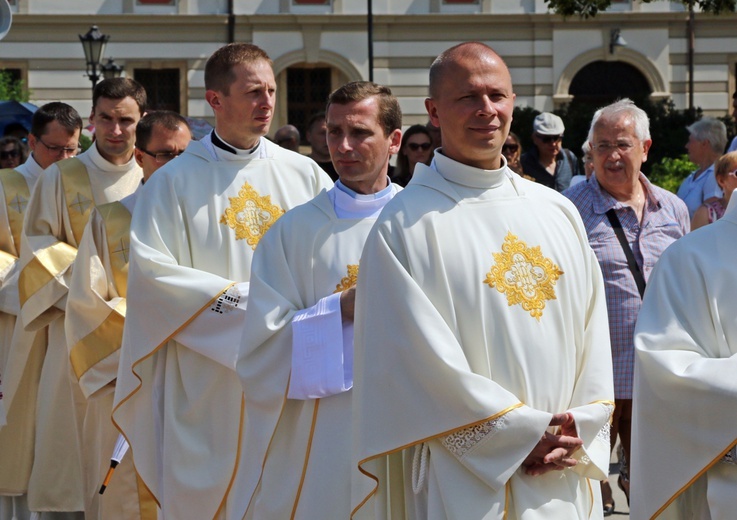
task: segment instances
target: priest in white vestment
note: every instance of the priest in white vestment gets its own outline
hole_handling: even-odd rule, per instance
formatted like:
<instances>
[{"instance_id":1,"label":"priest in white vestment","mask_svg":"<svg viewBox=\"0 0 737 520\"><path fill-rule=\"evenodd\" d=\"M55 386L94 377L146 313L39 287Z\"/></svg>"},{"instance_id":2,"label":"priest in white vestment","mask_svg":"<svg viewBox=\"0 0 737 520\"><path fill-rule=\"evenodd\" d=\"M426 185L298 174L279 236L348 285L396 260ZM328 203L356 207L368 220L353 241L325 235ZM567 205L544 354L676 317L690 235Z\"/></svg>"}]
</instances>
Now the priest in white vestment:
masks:
<instances>
[{"instance_id":1,"label":"priest in white vestment","mask_svg":"<svg viewBox=\"0 0 737 520\"><path fill-rule=\"evenodd\" d=\"M635 331L635 365L631 479L631 517L639 519L691 520L735 518L737 510L737 389L737 277L734 272L734 261L737 256L737 205L733 196L724 216L716 222L688 234L671 245L660 258L650 277Z\"/></svg>"},{"instance_id":2,"label":"priest in white vestment","mask_svg":"<svg viewBox=\"0 0 737 520\"><path fill-rule=\"evenodd\" d=\"M351 402L353 346L353 302L358 265L365 239L382 208L401 188L391 183L387 174L390 155L397 153L401 143L401 112L398 102L389 89L369 82L352 82L333 92L328 99L327 122L328 143L339 178L334 188L318 195L315 199L286 213L266 234L255 252L250 284L249 302L238 367L245 394L247 415L245 451L254 456L246 458L243 479L246 483L238 492L253 493L245 519L284 518L311 520L319 518L350 518L351 445Z\"/></svg>"},{"instance_id":3,"label":"priest in white vestment","mask_svg":"<svg viewBox=\"0 0 737 520\"><path fill-rule=\"evenodd\" d=\"M241 449L245 414L242 388L236 371L253 251L264 233L286 210L310 200L333 182L311 159L282 148L264 138L273 117L275 82L269 58L260 48L249 44L229 44L211 55L205 68L206 97L216 116L215 130L200 141L192 142L182 156L161 168L142 191L132 220L126 320L112 418L129 442L136 470L160 505L163 519L243 518L248 499L232 484L246 452Z\"/></svg>"},{"instance_id":4,"label":"priest in white vestment","mask_svg":"<svg viewBox=\"0 0 737 520\"><path fill-rule=\"evenodd\" d=\"M409 186L386 206L368 237L359 268L356 303L353 409L354 461L362 475L352 488L353 518L396 518L396 475L384 476L398 454L405 458L404 502L409 519L518 519L531 520L601 518L602 512L598 481L606 477L609 463L608 424L614 404L604 287L601 273L575 206L553 190L525 180L507 168L500 152L510 126L514 99L509 72L499 56L482 43L466 43L447 50L434 62L430 74L430 97L425 103L432 122L442 128L442 145L430 166L418 165Z\"/></svg>"},{"instance_id":5,"label":"priest in white vestment","mask_svg":"<svg viewBox=\"0 0 737 520\"><path fill-rule=\"evenodd\" d=\"M93 109L90 118L96 128L95 144L78 157L58 162L46 169L38 180L28 205L24 222L20 256L19 293L21 308L19 325L32 332L48 326L48 345L39 382L34 461L30 479L28 497L30 510L40 512L80 512L84 510L81 435L84 405L84 397L73 380L65 337L64 316L72 264L91 210L95 206L120 199L135 191L141 180L141 171L133 157L136 124L143 113L146 102L145 89L134 80L122 78L100 82L93 93ZM28 358L32 350L30 345L14 338L11 348L20 361Z\"/></svg>"},{"instance_id":6,"label":"priest in white vestment","mask_svg":"<svg viewBox=\"0 0 737 520\"><path fill-rule=\"evenodd\" d=\"M130 223L137 196L143 187L142 183L138 190L125 198L93 209L79 246L71 278L66 309L66 335L72 369L86 400L82 435L85 491L85 520L105 520L109 518L136 520L155 519L157 515L155 501L135 473L131 457L124 457L102 495L99 491L110 465L111 457L119 435L111 420L112 407L125 319ZM156 111L147 113L136 125L136 146L134 153L137 164L143 169L143 184L164 164L182 153L191 140L191 133L186 119L171 111Z\"/></svg>"},{"instance_id":7,"label":"priest in white vestment","mask_svg":"<svg viewBox=\"0 0 737 520\"><path fill-rule=\"evenodd\" d=\"M0 200L0 327L0 374L2 378L2 399L6 407L8 424L0 430L0 518L27 520L32 516L26 499L33 459L36 419L36 406L41 369L46 350L46 328L28 333L21 327L15 328L20 309L18 282L20 247L23 220L31 192L44 169L59 160L78 154L79 138L83 123L77 111L69 105L61 102L51 102L42 106L34 113L28 138L31 154L24 164L13 170L0 172L1 195ZM18 339L31 347L27 357L21 359L9 355L13 332L23 337Z\"/></svg>"}]
</instances>

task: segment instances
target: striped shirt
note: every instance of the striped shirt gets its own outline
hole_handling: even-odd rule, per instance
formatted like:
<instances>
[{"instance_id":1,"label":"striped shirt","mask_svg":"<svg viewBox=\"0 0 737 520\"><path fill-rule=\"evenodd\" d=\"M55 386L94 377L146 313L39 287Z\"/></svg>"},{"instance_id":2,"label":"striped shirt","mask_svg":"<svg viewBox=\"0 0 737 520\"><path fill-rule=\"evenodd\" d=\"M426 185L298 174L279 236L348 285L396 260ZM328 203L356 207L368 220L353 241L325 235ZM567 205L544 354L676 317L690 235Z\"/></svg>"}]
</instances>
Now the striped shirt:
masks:
<instances>
[{"instance_id":1,"label":"striped shirt","mask_svg":"<svg viewBox=\"0 0 737 520\"><path fill-rule=\"evenodd\" d=\"M589 181L575 185L564 192L579 210L587 232L589 242L596 255L601 267L604 279L608 312L613 363L615 395L616 399L631 399L634 364L634 348L633 335L638 312L641 306L641 298L621 245L614 232L606 215L609 209L614 208L641 271L646 281L659 257L670 244L688 232L690 225L688 211L684 203L676 195L651 184L641 172L640 179L647 191L647 200L644 211L642 225L638 221L635 211L630 207L619 202L599 186L594 174Z\"/></svg>"}]
</instances>

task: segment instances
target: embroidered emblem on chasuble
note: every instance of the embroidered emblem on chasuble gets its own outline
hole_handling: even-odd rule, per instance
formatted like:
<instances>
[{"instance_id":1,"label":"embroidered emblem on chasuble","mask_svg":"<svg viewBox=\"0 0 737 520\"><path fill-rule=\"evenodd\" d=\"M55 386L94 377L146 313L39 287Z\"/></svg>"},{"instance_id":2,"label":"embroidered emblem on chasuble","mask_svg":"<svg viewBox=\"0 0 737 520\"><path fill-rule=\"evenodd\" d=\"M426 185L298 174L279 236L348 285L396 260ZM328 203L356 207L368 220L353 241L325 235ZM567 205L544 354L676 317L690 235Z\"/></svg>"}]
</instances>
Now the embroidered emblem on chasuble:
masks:
<instances>
[{"instance_id":1,"label":"embroidered emblem on chasuble","mask_svg":"<svg viewBox=\"0 0 737 520\"><path fill-rule=\"evenodd\" d=\"M334 294L341 292L355 286L357 282L357 280L359 265L350 265L350 263L347 267L347 275L341 279L340 283L336 287Z\"/></svg>"},{"instance_id":2,"label":"embroidered emblem on chasuble","mask_svg":"<svg viewBox=\"0 0 737 520\"><path fill-rule=\"evenodd\" d=\"M495 264L487 274L484 282L507 296L508 306L519 305L533 317L539 321L543 313L547 300L556 299L554 287L559 277L564 273L551 259L544 257L539 246L529 247L509 231L503 242L501 253L493 253Z\"/></svg>"},{"instance_id":3,"label":"embroidered emblem on chasuble","mask_svg":"<svg viewBox=\"0 0 737 520\"><path fill-rule=\"evenodd\" d=\"M260 196L256 190L246 182L240 189L237 197L229 197L230 207L226 209L219 222L226 225L235 230L237 240L245 239L254 251L261 238L276 220L285 213L283 209L271 203L270 195Z\"/></svg>"}]
</instances>

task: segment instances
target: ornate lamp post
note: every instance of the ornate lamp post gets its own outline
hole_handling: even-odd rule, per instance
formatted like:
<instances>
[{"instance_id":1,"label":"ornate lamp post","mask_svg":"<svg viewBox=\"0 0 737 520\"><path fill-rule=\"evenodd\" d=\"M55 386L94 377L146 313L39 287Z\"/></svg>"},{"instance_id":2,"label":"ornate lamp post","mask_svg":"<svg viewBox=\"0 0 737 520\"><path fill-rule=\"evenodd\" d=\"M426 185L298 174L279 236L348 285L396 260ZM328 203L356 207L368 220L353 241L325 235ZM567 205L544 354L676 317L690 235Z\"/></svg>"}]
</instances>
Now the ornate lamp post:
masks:
<instances>
[{"instance_id":1,"label":"ornate lamp post","mask_svg":"<svg viewBox=\"0 0 737 520\"><path fill-rule=\"evenodd\" d=\"M101 73L103 69L100 64L101 57L104 53L105 47L110 37L101 33L95 24L90 29L84 36L78 35L83 46L86 62L86 74L92 83L93 89L101 77Z\"/></svg>"},{"instance_id":2,"label":"ornate lamp post","mask_svg":"<svg viewBox=\"0 0 737 520\"><path fill-rule=\"evenodd\" d=\"M101 69L103 78L106 79L116 78L121 76L124 69L124 67L116 64L112 58L108 58L108 60L105 64L100 67Z\"/></svg>"}]
</instances>

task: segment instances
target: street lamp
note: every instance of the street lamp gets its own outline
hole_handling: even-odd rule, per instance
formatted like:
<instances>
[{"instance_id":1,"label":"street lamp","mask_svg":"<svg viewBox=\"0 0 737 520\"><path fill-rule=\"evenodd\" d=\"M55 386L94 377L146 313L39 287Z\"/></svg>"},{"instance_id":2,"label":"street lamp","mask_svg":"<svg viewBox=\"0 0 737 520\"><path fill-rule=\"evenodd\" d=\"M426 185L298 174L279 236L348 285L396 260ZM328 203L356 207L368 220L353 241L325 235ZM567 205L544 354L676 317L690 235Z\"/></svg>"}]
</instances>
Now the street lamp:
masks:
<instances>
[{"instance_id":1,"label":"street lamp","mask_svg":"<svg viewBox=\"0 0 737 520\"><path fill-rule=\"evenodd\" d=\"M100 59L104 53L105 47L110 37L101 33L95 24L90 29L84 36L78 35L82 44L86 61L86 74L92 83L93 90L100 77Z\"/></svg>"},{"instance_id":2,"label":"street lamp","mask_svg":"<svg viewBox=\"0 0 737 520\"><path fill-rule=\"evenodd\" d=\"M101 66L102 75L104 79L109 79L121 77L124 67L116 64L112 58L108 58L108 60L105 64Z\"/></svg>"}]
</instances>

